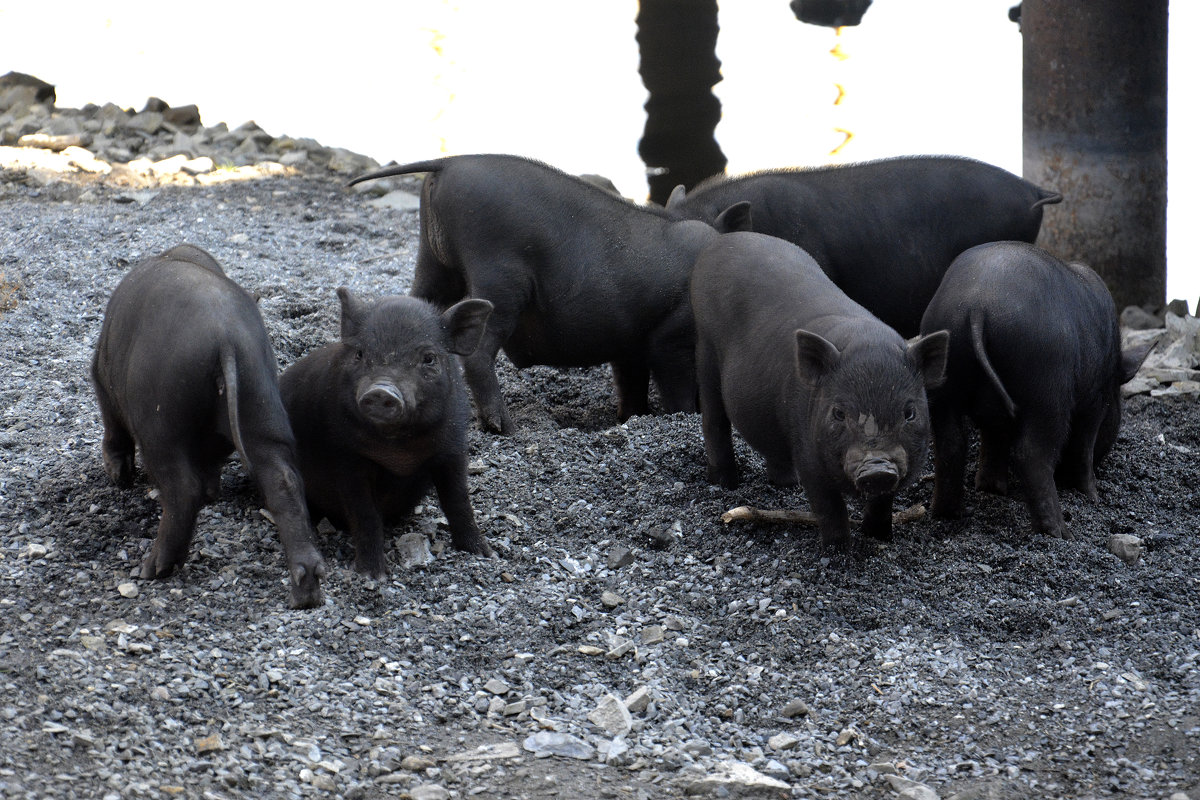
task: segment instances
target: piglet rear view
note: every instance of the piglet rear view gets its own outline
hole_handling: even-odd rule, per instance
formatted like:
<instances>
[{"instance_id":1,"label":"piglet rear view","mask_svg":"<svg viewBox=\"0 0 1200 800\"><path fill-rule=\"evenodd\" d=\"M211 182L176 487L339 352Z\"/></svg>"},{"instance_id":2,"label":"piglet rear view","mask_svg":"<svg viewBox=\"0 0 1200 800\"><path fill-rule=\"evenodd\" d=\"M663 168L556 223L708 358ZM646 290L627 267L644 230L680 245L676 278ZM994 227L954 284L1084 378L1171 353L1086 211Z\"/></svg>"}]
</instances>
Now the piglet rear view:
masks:
<instances>
[{"instance_id":1,"label":"piglet rear view","mask_svg":"<svg viewBox=\"0 0 1200 800\"><path fill-rule=\"evenodd\" d=\"M969 248L954 261L924 315L921 331L948 329L951 335L946 384L930 393L935 455L935 489L931 512L938 517L956 517L961 513L966 452L966 418L973 420L980 432L980 453L976 487L1003 495L1007 490L1010 456L1023 485L1034 530L1060 538L1066 534L1055 483L1097 498L1094 469L1114 446L1121 419L1120 385L1133 377L1152 345L1122 353L1115 305L1101 278L1084 264L1066 264L1041 249L1023 242L997 242Z\"/></svg>"},{"instance_id":2,"label":"piglet rear view","mask_svg":"<svg viewBox=\"0 0 1200 800\"><path fill-rule=\"evenodd\" d=\"M492 551L476 526L467 486L469 404L456 355L467 356L476 350L493 305L480 299L463 300L441 313L426 301L402 295L363 301L343 286L336 291L341 303L341 340L312 352L286 370L281 379L281 392L297 436L310 513L350 532L356 551L355 569L376 579L387 575L384 528L411 512L431 486L435 487L456 548L489 557Z\"/></svg>"},{"instance_id":3,"label":"piglet rear view","mask_svg":"<svg viewBox=\"0 0 1200 800\"><path fill-rule=\"evenodd\" d=\"M93 380L105 429L102 448L106 472L119 485L128 486L133 478L135 443L158 490L163 513L156 538L141 567L141 578L165 577L185 561L199 508L218 494L221 465L235 447L253 474L278 527L288 564L292 607L311 607L321 604L320 579L326 569L314 543L291 429L280 398L277 380L278 366L254 299L228 278L208 252L183 244L139 263L123 278L110 299L92 365Z\"/></svg>"}]
</instances>

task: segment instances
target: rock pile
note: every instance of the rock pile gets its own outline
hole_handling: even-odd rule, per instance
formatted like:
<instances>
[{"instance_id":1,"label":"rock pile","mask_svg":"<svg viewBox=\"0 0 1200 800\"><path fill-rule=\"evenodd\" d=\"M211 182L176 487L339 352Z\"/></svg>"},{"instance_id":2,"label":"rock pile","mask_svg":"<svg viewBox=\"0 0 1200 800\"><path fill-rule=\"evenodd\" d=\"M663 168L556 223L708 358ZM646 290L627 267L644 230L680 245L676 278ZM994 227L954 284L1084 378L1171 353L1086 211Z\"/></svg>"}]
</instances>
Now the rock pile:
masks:
<instances>
[{"instance_id":1,"label":"rock pile","mask_svg":"<svg viewBox=\"0 0 1200 800\"><path fill-rule=\"evenodd\" d=\"M1171 396L1193 398L1200 398L1200 318L1188 314L1187 304L1180 301L1173 301L1161 317L1154 316L1137 307L1126 308L1121 317L1123 346L1130 347L1154 339L1157 343L1134 379L1121 388L1125 397L1147 393L1155 397Z\"/></svg>"},{"instance_id":2,"label":"rock pile","mask_svg":"<svg viewBox=\"0 0 1200 800\"><path fill-rule=\"evenodd\" d=\"M114 104L88 105L79 109L57 107L55 87L35 77L11 72L0 77L0 171L19 170L39 185L66 178L138 189L163 184L205 184L311 170L326 170L350 176L379 167L375 159L340 148L327 147L310 138L273 137L251 120L232 130L223 122L204 127L196 105L172 107L158 98L149 98L141 112Z\"/></svg>"}]
</instances>

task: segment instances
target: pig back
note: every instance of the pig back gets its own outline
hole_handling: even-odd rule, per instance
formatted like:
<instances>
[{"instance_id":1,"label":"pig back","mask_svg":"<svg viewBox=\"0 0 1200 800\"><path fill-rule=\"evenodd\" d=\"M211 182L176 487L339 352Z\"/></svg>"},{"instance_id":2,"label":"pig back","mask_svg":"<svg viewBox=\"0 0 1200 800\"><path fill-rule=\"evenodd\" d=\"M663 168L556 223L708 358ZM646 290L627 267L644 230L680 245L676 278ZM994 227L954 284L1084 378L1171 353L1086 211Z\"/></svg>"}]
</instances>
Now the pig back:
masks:
<instances>
[{"instance_id":1,"label":"pig back","mask_svg":"<svg viewBox=\"0 0 1200 800\"><path fill-rule=\"evenodd\" d=\"M117 286L109 302L95 356L95 372L135 429L140 421L155 416L171 419L183 427L212 423L212 414L224 408L220 395L222 353L233 356L237 363L240 394L255 408L266 402L268 411L281 410L274 386L278 369L266 331L253 298L228 278L208 256L208 263L169 258L179 248L136 265Z\"/></svg>"},{"instance_id":2,"label":"pig back","mask_svg":"<svg viewBox=\"0 0 1200 800\"><path fill-rule=\"evenodd\" d=\"M840 348L866 331L884 327L836 288L806 252L787 242L758 233L728 233L714 240L698 255L690 289L699 344L714 355L719 365L721 392L730 419L750 444L765 455L784 447L790 451L804 434L811 390L798 379L795 331L802 328L824 336ZM884 335L899 340L893 331Z\"/></svg>"},{"instance_id":3,"label":"pig back","mask_svg":"<svg viewBox=\"0 0 1200 800\"><path fill-rule=\"evenodd\" d=\"M923 318L922 330L951 329L950 365L948 374L959 392L970 386L982 387L982 369L972 345L972 314L981 329L988 361L1017 407L1066 406L1106 401L1119 384L1120 338L1114 302L1100 277L1085 265L1068 265L1038 247L1022 242L996 242L973 247L954 260Z\"/></svg>"},{"instance_id":4,"label":"pig back","mask_svg":"<svg viewBox=\"0 0 1200 800\"><path fill-rule=\"evenodd\" d=\"M895 158L856 164L804 169L774 170L702 184L677 207L679 213L710 220L726 205L744 199L752 204L754 230L791 241L809 253L839 288L905 337L917 333L923 312L951 261L960 253L976 244L1004 240L1034 241L1041 226L1043 204L1061 199L994 165L960 157L924 156Z\"/></svg>"},{"instance_id":5,"label":"pig back","mask_svg":"<svg viewBox=\"0 0 1200 800\"><path fill-rule=\"evenodd\" d=\"M513 333L503 346L515 364L577 366L601 363L643 346L647 334L685 304L687 281L697 250L717 233L710 225L697 221L680 221L662 210L643 207L539 162L510 156L482 155L448 158L426 193L428 203L423 207L422 234L441 265L461 278L462 293L494 301L498 323L512 315Z\"/></svg>"}]
</instances>

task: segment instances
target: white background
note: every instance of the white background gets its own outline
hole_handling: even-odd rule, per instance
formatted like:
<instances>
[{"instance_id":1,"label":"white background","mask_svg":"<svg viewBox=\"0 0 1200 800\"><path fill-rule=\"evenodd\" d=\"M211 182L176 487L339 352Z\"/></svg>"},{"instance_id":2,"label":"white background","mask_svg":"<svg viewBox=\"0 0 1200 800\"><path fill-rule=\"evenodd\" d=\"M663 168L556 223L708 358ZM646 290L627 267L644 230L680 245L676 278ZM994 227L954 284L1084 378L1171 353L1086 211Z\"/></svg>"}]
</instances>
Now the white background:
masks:
<instances>
[{"instance_id":1,"label":"white background","mask_svg":"<svg viewBox=\"0 0 1200 800\"><path fill-rule=\"evenodd\" d=\"M449 153L511 152L539 158L569 171L605 173L626 195L644 199L646 187L636 149L644 120L635 33L636 0L414 0L309 4L271 4L214 0L199 5L127 1L43 3L0 1L0 72L26 71L56 85L60 107L109 102L140 109L152 94L173 105L198 104L205 124L256 122L273 135L307 136L386 161L411 161ZM723 4L718 50L724 80L716 87L725 114L717 133L731 172L918 153L961 153L1021 173L1021 39L1006 13L1015 0L876 0L859 27L837 32L796 22L785 0L742 0ZM1168 294L1195 303L1200 294L1200 158L1196 154L1195 85L1200 69L1194 41L1200 29L1200 3L1176 0L1170 4ZM846 138L837 127L855 135L835 158L828 153ZM833 106L837 83L846 89L842 105ZM850 58L840 60L829 53L836 46Z\"/></svg>"}]
</instances>

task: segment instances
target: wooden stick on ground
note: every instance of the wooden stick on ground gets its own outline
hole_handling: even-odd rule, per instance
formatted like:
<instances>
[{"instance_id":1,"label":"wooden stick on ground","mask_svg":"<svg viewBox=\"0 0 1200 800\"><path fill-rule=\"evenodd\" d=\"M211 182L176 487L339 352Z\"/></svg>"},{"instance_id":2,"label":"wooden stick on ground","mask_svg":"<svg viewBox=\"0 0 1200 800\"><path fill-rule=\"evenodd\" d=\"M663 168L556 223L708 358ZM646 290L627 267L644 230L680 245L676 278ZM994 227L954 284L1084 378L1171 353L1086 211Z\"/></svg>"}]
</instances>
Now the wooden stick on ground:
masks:
<instances>
[{"instance_id":1,"label":"wooden stick on ground","mask_svg":"<svg viewBox=\"0 0 1200 800\"><path fill-rule=\"evenodd\" d=\"M749 522L775 524L817 525L817 521L812 512L788 509L759 509L747 506L739 506L722 514L721 521L727 524L733 522ZM905 509L894 511L892 519L894 524L905 524L915 522L923 518L926 512L925 506L919 503Z\"/></svg>"}]
</instances>

